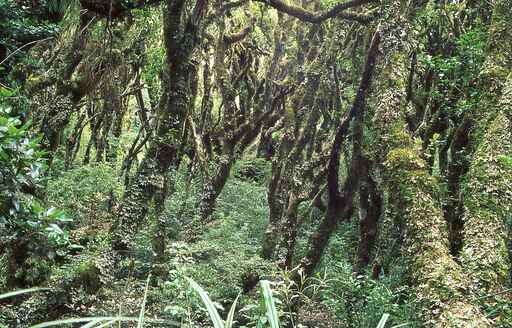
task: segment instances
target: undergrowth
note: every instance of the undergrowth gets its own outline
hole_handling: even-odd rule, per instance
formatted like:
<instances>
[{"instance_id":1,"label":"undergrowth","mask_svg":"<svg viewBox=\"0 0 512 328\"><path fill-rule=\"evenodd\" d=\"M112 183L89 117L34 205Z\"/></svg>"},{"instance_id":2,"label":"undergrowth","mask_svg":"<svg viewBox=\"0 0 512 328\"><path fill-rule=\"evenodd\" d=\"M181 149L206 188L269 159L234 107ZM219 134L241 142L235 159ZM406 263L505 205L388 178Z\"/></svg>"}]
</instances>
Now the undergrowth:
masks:
<instances>
[{"instance_id":1,"label":"undergrowth","mask_svg":"<svg viewBox=\"0 0 512 328\"><path fill-rule=\"evenodd\" d=\"M108 261L109 245L108 230L123 188L112 167L105 164L85 166L52 176L48 182L47 200L74 219L74 223L69 227L71 241L83 248L69 252L59 265L52 268L51 277L43 286L50 288L50 292L18 297L19 301L1 309L0 322L6 327L15 326L23 327L50 319L60 319L63 313L68 317L110 317L120 315L130 318L138 318L143 300L145 318L178 322L181 327L208 327L210 323L208 312L187 279L192 279L206 290L220 316L226 319L235 300L234 327L267 327L270 321L262 317L259 282L265 280L272 281L277 312L282 324L297 327L377 327L384 313L389 313L388 324L408 323L408 327L414 327L412 306L407 305L407 291L398 288L399 274L374 281L365 275L355 277L351 270L352 255L349 251L357 240L356 224L342 225L330 244L318 275L310 280L305 291L293 285L288 273L280 271L274 264L261 258L260 245L268 217L264 180L268 177L268 164L243 162L234 168L233 176L221 194L213 219L193 243L182 240L188 226L193 220L201 189L200 179L189 179L185 169L176 173L174 191L168 199L165 212L171 232L168 247L168 260L147 285L147 278L154 270L151 237L153 227L147 225L137 237L137 247L117 264L117 269L113 271ZM313 222L317 217L306 206L300 212ZM301 231L300 243L304 243L311 231ZM302 305L298 313L292 313L297 298ZM147 327L158 326L158 322L148 322ZM67 293L63 293L56 288L67 288ZM58 312L47 311L53 305ZM129 320L122 325L130 326Z\"/></svg>"}]
</instances>

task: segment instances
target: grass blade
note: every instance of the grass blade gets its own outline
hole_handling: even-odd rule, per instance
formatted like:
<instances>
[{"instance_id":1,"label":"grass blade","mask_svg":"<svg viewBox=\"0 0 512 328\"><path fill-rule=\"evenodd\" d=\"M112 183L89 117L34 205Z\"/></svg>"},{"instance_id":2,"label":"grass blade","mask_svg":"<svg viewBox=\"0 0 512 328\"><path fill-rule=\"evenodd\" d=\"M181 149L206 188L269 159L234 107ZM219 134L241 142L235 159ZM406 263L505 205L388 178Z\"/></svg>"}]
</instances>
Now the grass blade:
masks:
<instances>
[{"instance_id":1,"label":"grass blade","mask_svg":"<svg viewBox=\"0 0 512 328\"><path fill-rule=\"evenodd\" d=\"M81 318L74 318L64 319L46 322L34 325L28 328L40 328L53 327L63 325L68 325L76 323L85 323L106 321L110 320L121 321L137 321L139 318L131 317L85 317Z\"/></svg>"},{"instance_id":2,"label":"grass blade","mask_svg":"<svg viewBox=\"0 0 512 328\"><path fill-rule=\"evenodd\" d=\"M150 279L151 278L151 274L149 274L147 279L143 301L141 306L137 328L143 328L144 316L145 312L145 308L147 297Z\"/></svg>"},{"instance_id":3,"label":"grass blade","mask_svg":"<svg viewBox=\"0 0 512 328\"><path fill-rule=\"evenodd\" d=\"M103 328L109 326L114 323L118 321L116 320L112 320L110 321L109 321L100 325L99 325L93 328Z\"/></svg>"},{"instance_id":4,"label":"grass blade","mask_svg":"<svg viewBox=\"0 0 512 328\"><path fill-rule=\"evenodd\" d=\"M64 325L69 325L79 323L87 323L94 322L111 321L111 323L120 322L138 322L140 318L136 317L128 317L111 316L107 317L91 317L71 318L46 322L34 325L28 328L40 328L53 327L57 326L61 327ZM151 323L171 325L177 327L181 327L180 323L168 320L154 319L150 319L145 322Z\"/></svg>"},{"instance_id":5,"label":"grass blade","mask_svg":"<svg viewBox=\"0 0 512 328\"><path fill-rule=\"evenodd\" d=\"M225 328L224 324L217 311L214 304L213 303L210 299L208 295L201 286L200 286L192 279L187 277L187 279L190 284L194 290L198 293L206 307L209 314L211 320L215 328Z\"/></svg>"},{"instance_id":6,"label":"grass blade","mask_svg":"<svg viewBox=\"0 0 512 328\"><path fill-rule=\"evenodd\" d=\"M388 313L384 313L381 318L377 326L377 328L384 328L387 321L390 315Z\"/></svg>"},{"instance_id":7,"label":"grass blade","mask_svg":"<svg viewBox=\"0 0 512 328\"><path fill-rule=\"evenodd\" d=\"M238 300L240 296L240 293L239 293L233 303L228 314L225 325L225 328L231 328L233 325L234 314Z\"/></svg>"},{"instance_id":8,"label":"grass blade","mask_svg":"<svg viewBox=\"0 0 512 328\"><path fill-rule=\"evenodd\" d=\"M17 290L15 291L2 294L0 294L0 300L12 297L23 294L29 293L43 291L47 291L51 289L47 288L40 288L36 287L34 288L25 289Z\"/></svg>"},{"instance_id":9,"label":"grass blade","mask_svg":"<svg viewBox=\"0 0 512 328\"><path fill-rule=\"evenodd\" d=\"M80 327L81 328L90 328L94 327L98 324L102 322L104 320L97 319L99 320L94 320Z\"/></svg>"},{"instance_id":10,"label":"grass blade","mask_svg":"<svg viewBox=\"0 0 512 328\"><path fill-rule=\"evenodd\" d=\"M279 319L272 294L272 290L271 290L269 281L265 280L261 280L261 288L264 299L267 315L269 323L271 328L279 328Z\"/></svg>"}]
</instances>

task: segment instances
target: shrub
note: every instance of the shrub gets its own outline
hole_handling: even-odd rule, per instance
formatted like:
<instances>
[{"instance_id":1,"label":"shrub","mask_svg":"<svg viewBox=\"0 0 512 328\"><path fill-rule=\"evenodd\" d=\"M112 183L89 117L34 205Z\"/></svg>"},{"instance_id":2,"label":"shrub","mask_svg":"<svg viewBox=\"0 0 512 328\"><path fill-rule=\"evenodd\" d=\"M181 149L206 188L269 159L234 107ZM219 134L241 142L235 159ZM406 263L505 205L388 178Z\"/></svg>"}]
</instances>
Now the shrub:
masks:
<instances>
[{"instance_id":1,"label":"shrub","mask_svg":"<svg viewBox=\"0 0 512 328\"><path fill-rule=\"evenodd\" d=\"M67 214L81 224L97 224L101 222L105 223L106 218L110 217L110 213L115 211L123 190L122 184L119 180L115 169L107 164L100 163L87 166L84 166L65 172L60 173L47 183L47 199L53 204L63 209Z\"/></svg>"},{"instance_id":2,"label":"shrub","mask_svg":"<svg viewBox=\"0 0 512 328\"><path fill-rule=\"evenodd\" d=\"M255 158L253 159L246 159L238 161L235 165L234 169L236 177L242 180L253 181L253 182L262 183L265 181L269 174L270 170L270 162L262 158Z\"/></svg>"},{"instance_id":3,"label":"shrub","mask_svg":"<svg viewBox=\"0 0 512 328\"><path fill-rule=\"evenodd\" d=\"M13 108L10 100L15 97L15 93L0 88L0 228L2 232L0 239L0 244L4 244L7 255L2 258L6 263L5 284L9 287L40 282L45 279L49 271L48 266L69 244L68 237L61 228L62 224L68 220L62 213L52 208L48 209L38 196L41 185L41 173L45 167L45 155L40 146L40 138L30 133L30 122L23 123L18 117L12 116Z\"/></svg>"}]
</instances>

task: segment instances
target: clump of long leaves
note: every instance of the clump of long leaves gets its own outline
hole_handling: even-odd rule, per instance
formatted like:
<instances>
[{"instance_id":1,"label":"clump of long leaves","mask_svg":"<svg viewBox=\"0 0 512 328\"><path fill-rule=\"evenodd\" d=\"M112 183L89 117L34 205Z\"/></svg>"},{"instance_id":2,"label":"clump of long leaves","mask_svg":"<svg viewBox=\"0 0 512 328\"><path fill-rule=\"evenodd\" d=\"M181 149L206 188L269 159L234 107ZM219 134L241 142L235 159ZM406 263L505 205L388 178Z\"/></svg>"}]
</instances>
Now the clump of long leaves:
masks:
<instances>
[{"instance_id":1,"label":"clump of long leaves","mask_svg":"<svg viewBox=\"0 0 512 328\"><path fill-rule=\"evenodd\" d=\"M187 278L191 286L201 298L208 312L210 318L215 328L229 328L233 327L234 321L234 316L239 295L237 297L232 304L225 321L222 320L214 304L209 297L206 291L193 280L189 278ZM262 299L265 306L265 310L268 322L271 328L279 328L279 317L276 308L269 281L264 280L260 282L261 288Z\"/></svg>"},{"instance_id":2,"label":"clump of long leaves","mask_svg":"<svg viewBox=\"0 0 512 328\"><path fill-rule=\"evenodd\" d=\"M147 280L143 299L138 317L113 316L109 317L92 317L72 318L41 323L34 325L28 328L42 328L84 323L80 328L93 328L112 327L113 324L124 322L137 322L137 328L144 328L144 322L153 323L165 323L166 326L173 325L179 327L181 324L166 320L146 320L144 314L150 279L150 275ZM232 328L234 324L234 316L240 293L236 298L232 304L227 316L226 320L222 320L214 304L204 289L191 278L187 278L190 285L200 297L205 306L211 320L213 324L214 328ZM269 281L263 279L260 283L261 289L262 301L265 306L267 321L271 328L279 328L279 318ZM48 291L48 288L30 288L2 294L0 294L0 300L24 294L36 292ZM390 314L384 313L377 327L378 328L384 328ZM405 326L406 324L391 327L396 328ZM257 328L263 327L260 321Z\"/></svg>"}]
</instances>

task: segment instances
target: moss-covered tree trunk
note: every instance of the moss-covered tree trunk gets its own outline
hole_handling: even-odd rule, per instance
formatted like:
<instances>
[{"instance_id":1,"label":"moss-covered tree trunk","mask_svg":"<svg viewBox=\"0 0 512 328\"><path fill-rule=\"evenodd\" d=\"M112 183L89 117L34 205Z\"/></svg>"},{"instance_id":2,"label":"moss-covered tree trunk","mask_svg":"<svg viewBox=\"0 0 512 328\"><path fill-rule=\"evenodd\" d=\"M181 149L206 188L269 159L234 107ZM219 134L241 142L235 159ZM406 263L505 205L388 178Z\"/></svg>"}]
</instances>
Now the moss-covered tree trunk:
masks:
<instances>
[{"instance_id":1,"label":"moss-covered tree trunk","mask_svg":"<svg viewBox=\"0 0 512 328\"><path fill-rule=\"evenodd\" d=\"M35 113L41 112L41 131L45 136L47 148L49 152L49 161L51 165L54 153L61 144L62 135L69 122L72 113L76 110L81 99L92 91L96 87L103 76L106 66L116 65L119 60L117 53L100 56L100 60L92 64L79 66L86 53L87 45L91 36L91 31L98 18L90 13L81 12L79 22L68 48L64 50L62 55L57 50L47 77L30 88L29 92L33 94Z\"/></svg>"},{"instance_id":2,"label":"moss-covered tree trunk","mask_svg":"<svg viewBox=\"0 0 512 328\"><path fill-rule=\"evenodd\" d=\"M327 207L324 217L314 233L310 236L306 253L300 262L300 268L307 276L311 276L318 265L331 236L340 222L350 219L354 211L353 200L361 178L363 130L363 122L367 105L367 98L373 78L381 36L380 32L376 30L369 46L358 89L352 105L348 111L342 116L338 125L335 136L330 149L326 175L327 181ZM347 177L340 188L339 173L339 165L343 142L347 138L351 121L353 121L352 154Z\"/></svg>"},{"instance_id":3,"label":"moss-covered tree trunk","mask_svg":"<svg viewBox=\"0 0 512 328\"><path fill-rule=\"evenodd\" d=\"M166 50L167 80L167 96L162 99L165 103L160 104L158 112L158 125L156 129L156 135L151 141L137 172L130 185L124 194L119 216L114 223L112 229L113 236L112 243L114 250L125 250L129 248L140 225L144 222L149 206L157 190L162 190L165 185L165 174L177 161L180 142L180 129L185 121L185 116L190 104L189 88L190 70L190 60L195 48L200 40L198 36L199 26L208 4L207 0L198 0L193 11L185 21L184 14L184 0L170 0L164 12L164 38Z\"/></svg>"},{"instance_id":4,"label":"moss-covered tree trunk","mask_svg":"<svg viewBox=\"0 0 512 328\"><path fill-rule=\"evenodd\" d=\"M422 157L422 147L408 133L405 117L407 103L406 90L409 63L407 54L410 46L410 22L414 8L408 8L390 0L384 7L383 36L383 48L386 56L380 69L379 86L376 91L376 97L373 125L378 135L377 158L383 161L384 185L388 192L390 210L401 230L403 238L402 253L407 264L409 281L415 290L415 296L421 309L421 315L427 327L490 327L489 321L484 317L479 308L472 303L472 297L465 292L467 280L458 264L452 257L450 253L447 228L439 200L438 183L430 174L430 168ZM403 35L397 38L396 30Z\"/></svg>"},{"instance_id":5,"label":"moss-covered tree trunk","mask_svg":"<svg viewBox=\"0 0 512 328\"><path fill-rule=\"evenodd\" d=\"M461 254L462 263L467 271L470 281L470 286L477 295L486 296L485 303L493 303L496 297L504 299L511 296L510 292L502 294L510 285L510 256L508 247L510 228L509 220L512 207L512 123L509 118L512 111L512 78L508 79L501 100L498 104L499 110L496 116L487 127L474 156L463 189L464 203L463 228L463 246Z\"/></svg>"},{"instance_id":6,"label":"moss-covered tree trunk","mask_svg":"<svg viewBox=\"0 0 512 328\"><path fill-rule=\"evenodd\" d=\"M203 187L203 192L199 208L199 216L202 222L205 222L210 219L215 209L217 199L224 187L230 174L231 168L234 162L234 151L232 145L223 145L224 151L217 160L217 162L211 165L215 166L211 173L214 174L210 177L207 177Z\"/></svg>"},{"instance_id":7,"label":"moss-covered tree trunk","mask_svg":"<svg viewBox=\"0 0 512 328\"><path fill-rule=\"evenodd\" d=\"M493 13L489 33L489 45L488 54L479 80L485 90L482 102L486 107L476 133L481 139L476 140L477 146L462 188L463 201L462 230L463 242L461 261L468 274L471 291L486 305L496 306L493 315L497 320L506 319L505 309L496 304L512 297L511 287L511 260L509 247L511 226L510 217L512 210L512 65L512 49L509 45L512 41L512 0L497 0L493 3Z\"/></svg>"},{"instance_id":8,"label":"moss-covered tree trunk","mask_svg":"<svg viewBox=\"0 0 512 328\"><path fill-rule=\"evenodd\" d=\"M267 193L267 197L269 208L269 220L262 244L262 253L264 257L269 259L274 255L278 258L282 266L290 268L294 242L297 231L297 210L300 203L299 194L302 182L293 179L303 180L296 171L301 163L305 146L309 141L310 131L315 128L320 111L313 106L320 83L321 62L324 57L318 55L321 42L318 37L313 37L310 44L302 45L297 55L298 62L307 67L308 80L298 93L292 98L291 106L287 108L284 102L285 111L282 123L284 130L279 144L277 153L272 162L272 174ZM272 65L277 65L284 53L283 44L286 40L286 35L279 35L278 28L274 37L274 55ZM279 25L280 29L286 28L289 21L284 21L280 15ZM296 73L297 84L304 79L302 71ZM311 26L310 35L314 36L318 30L318 26ZM308 65L304 64L304 55L308 53ZM300 130L306 115L309 115L305 126ZM275 78L277 71L268 77L270 81ZM299 34L302 30L303 26L298 25L296 29Z\"/></svg>"}]
</instances>

